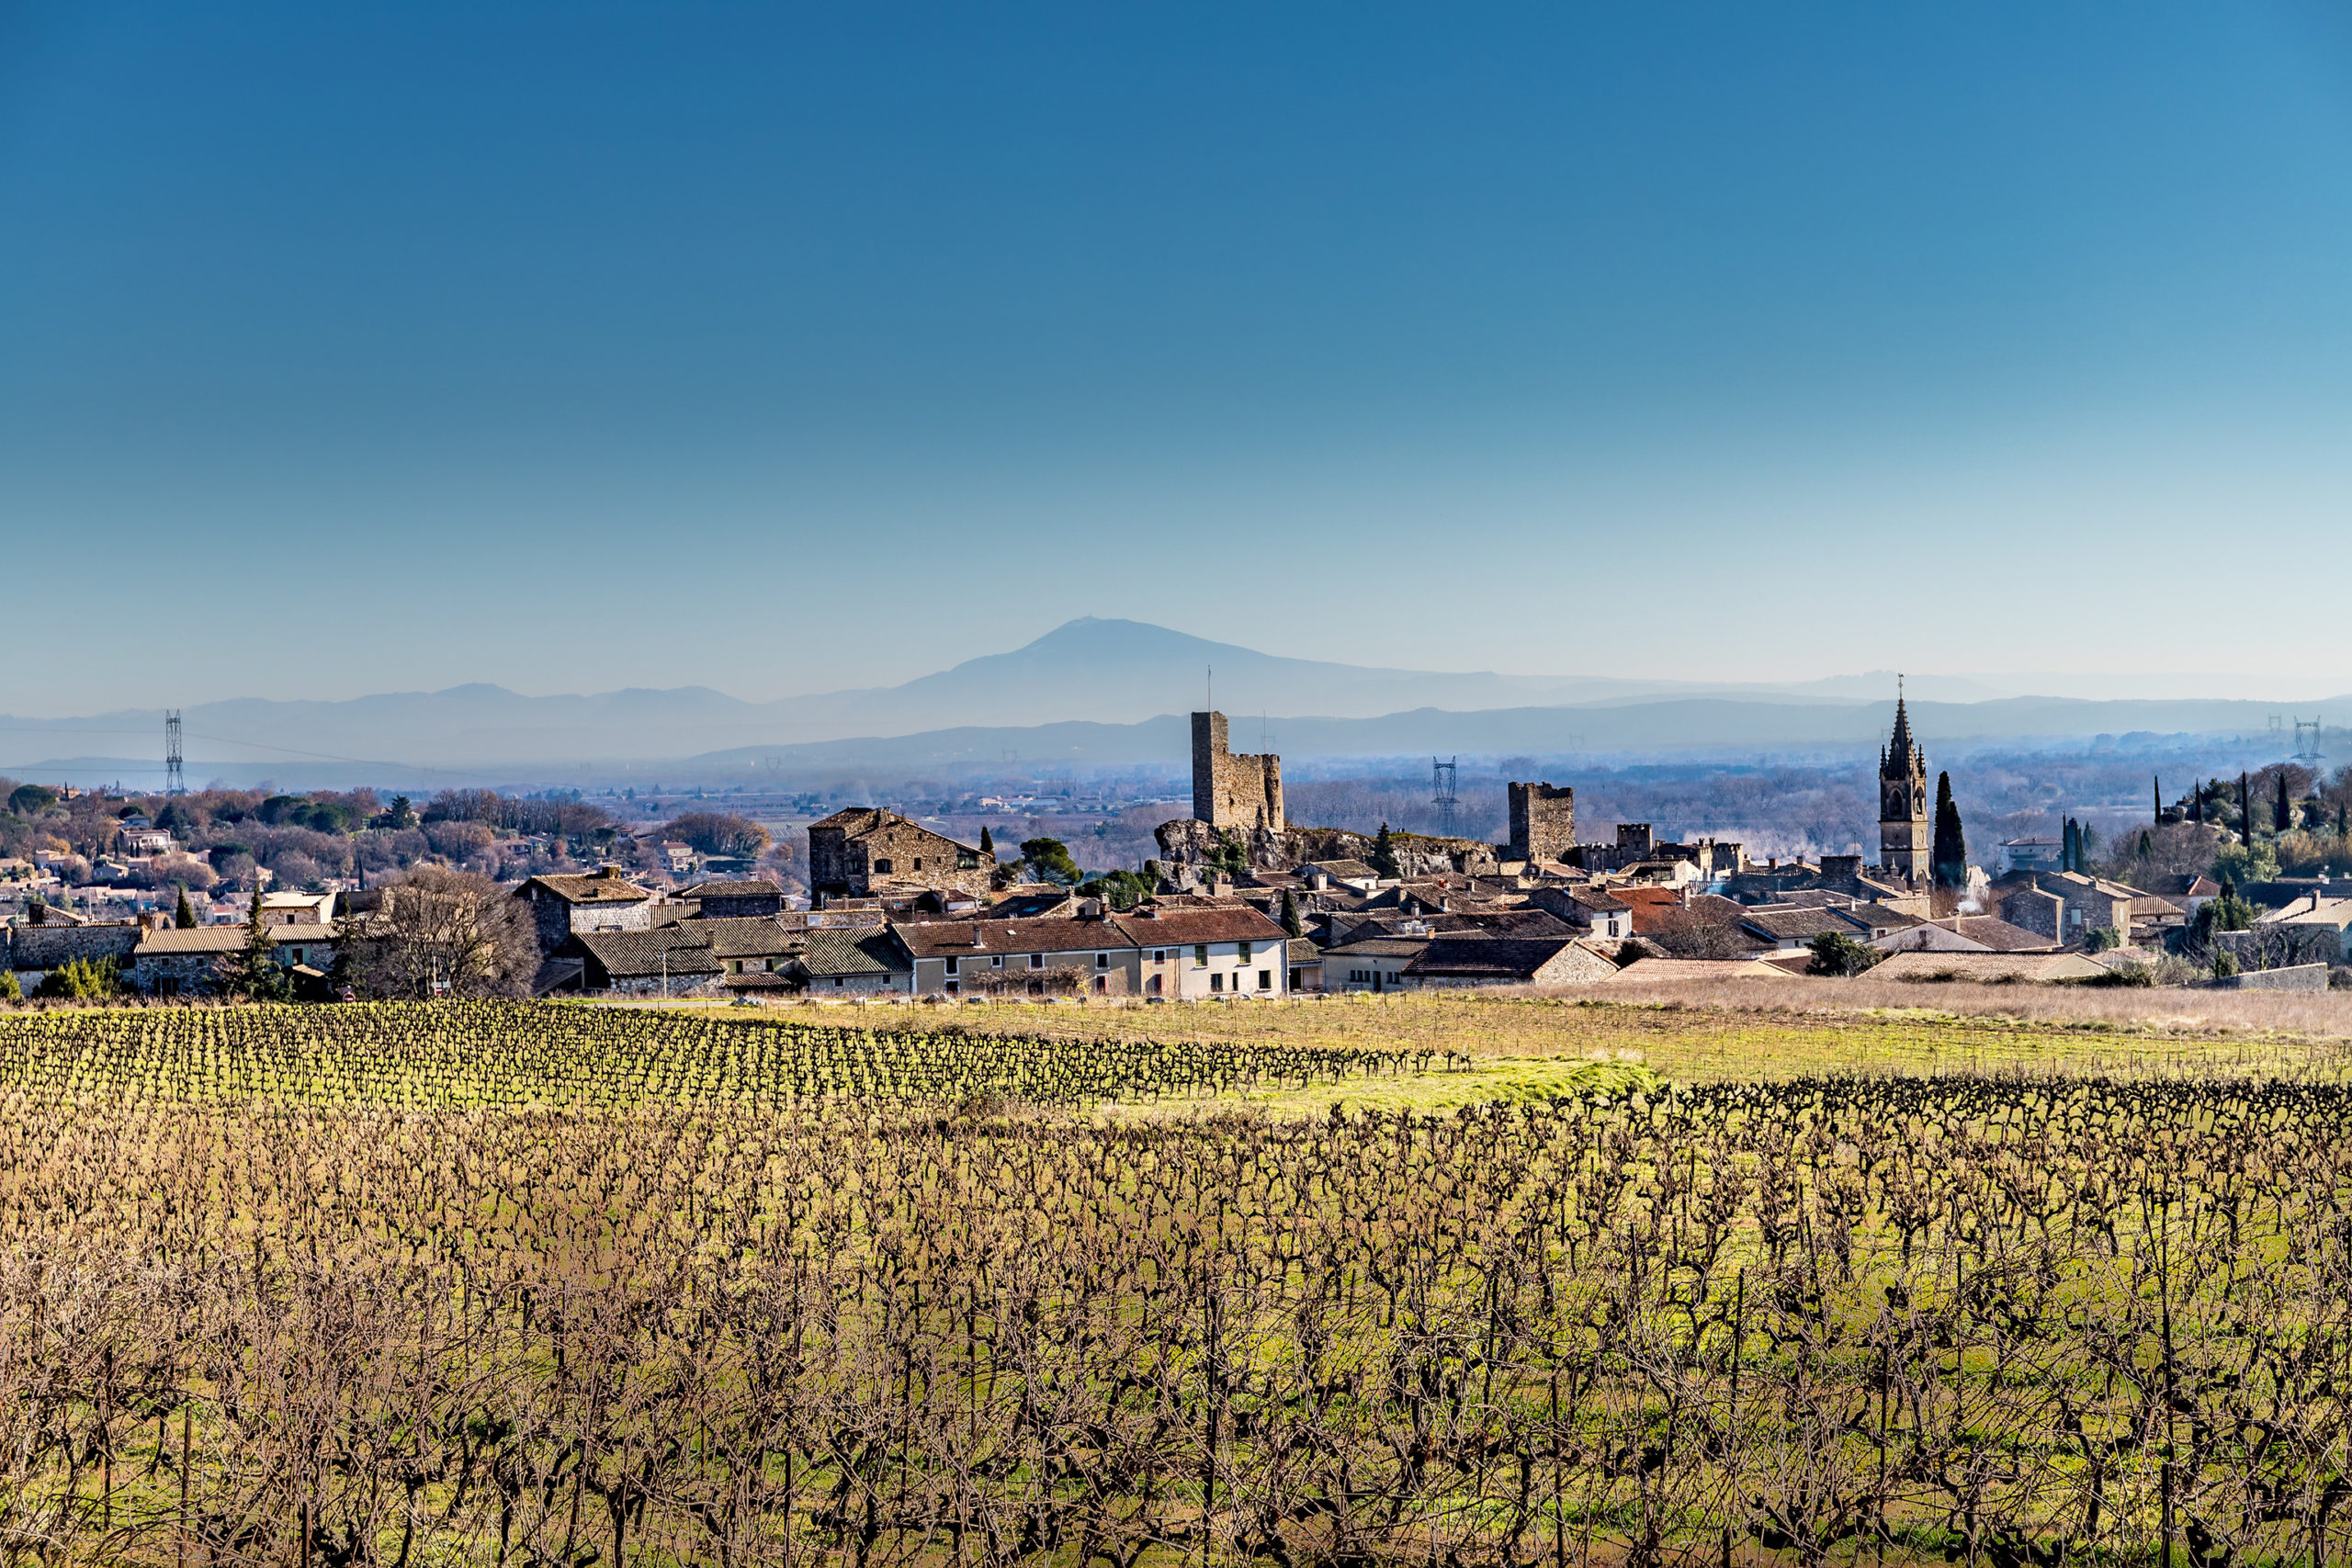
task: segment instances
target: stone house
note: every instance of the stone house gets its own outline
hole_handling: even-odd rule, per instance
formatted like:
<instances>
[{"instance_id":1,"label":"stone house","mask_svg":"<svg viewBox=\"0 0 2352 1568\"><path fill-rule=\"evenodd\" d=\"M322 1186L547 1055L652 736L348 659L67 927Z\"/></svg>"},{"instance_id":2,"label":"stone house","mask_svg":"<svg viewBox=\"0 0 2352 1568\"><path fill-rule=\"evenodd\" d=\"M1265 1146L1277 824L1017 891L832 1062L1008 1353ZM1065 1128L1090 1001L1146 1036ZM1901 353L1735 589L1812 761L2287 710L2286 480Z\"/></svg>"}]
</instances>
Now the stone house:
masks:
<instances>
[{"instance_id":1,"label":"stone house","mask_svg":"<svg viewBox=\"0 0 2352 1568\"><path fill-rule=\"evenodd\" d=\"M2273 969L2305 964L2342 964L2352 959L2352 898L2330 897L2317 889L2284 908L2268 911L2256 918L2252 931L2215 933L2214 944L2232 952L2245 969Z\"/></svg>"},{"instance_id":2,"label":"stone house","mask_svg":"<svg viewBox=\"0 0 2352 1568\"><path fill-rule=\"evenodd\" d=\"M707 940L687 930L684 922L651 930L592 930L571 937L564 952L582 960L581 989L606 994L675 997L711 993L725 970Z\"/></svg>"},{"instance_id":3,"label":"stone house","mask_svg":"<svg viewBox=\"0 0 2352 1568\"><path fill-rule=\"evenodd\" d=\"M1124 915L1108 915L1090 902L1074 917L1009 920L937 921L894 925L891 930L913 959L915 990L923 995L1075 995L1193 999L1280 996L1287 989L1287 939L1279 923L1250 907L1166 908L1153 904Z\"/></svg>"},{"instance_id":4,"label":"stone house","mask_svg":"<svg viewBox=\"0 0 2352 1568\"><path fill-rule=\"evenodd\" d=\"M2007 924L2030 931L2052 944L2064 944L2065 899L2031 885L2012 889L2001 897L1998 907L2000 918Z\"/></svg>"},{"instance_id":5,"label":"stone house","mask_svg":"<svg viewBox=\"0 0 2352 1568\"><path fill-rule=\"evenodd\" d=\"M1340 944L1324 950L1324 987L1327 991L1385 993L1408 988L1404 979L1405 971L1434 938L1379 937Z\"/></svg>"},{"instance_id":6,"label":"stone house","mask_svg":"<svg viewBox=\"0 0 2352 1568\"><path fill-rule=\"evenodd\" d=\"M1287 990L1293 995L1317 993L1323 990L1323 951L1309 938L1294 938L1285 942L1285 960L1287 970Z\"/></svg>"},{"instance_id":7,"label":"stone house","mask_svg":"<svg viewBox=\"0 0 2352 1568\"><path fill-rule=\"evenodd\" d=\"M542 954L551 954L573 936L605 931L642 931L651 929L657 901L655 894L628 881L619 867L607 865L587 874L551 874L527 878L513 896L528 903Z\"/></svg>"},{"instance_id":8,"label":"stone house","mask_svg":"<svg viewBox=\"0 0 2352 1568\"><path fill-rule=\"evenodd\" d=\"M333 920L337 895L331 893L312 894L287 891L273 891L262 894L262 920L265 925L329 925Z\"/></svg>"},{"instance_id":9,"label":"stone house","mask_svg":"<svg viewBox=\"0 0 2352 1568\"><path fill-rule=\"evenodd\" d=\"M779 886L763 879L748 880L711 881L683 890L675 896L678 901L695 903L702 918L718 919L773 917L783 908L783 894Z\"/></svg>"},{"instance_id":10,"label":"stone house","mask_svg":"<svg viewBox=\"0 0 2352 1568\"><path fill-rule=\"evenodd\" d=\"M1568 884L1545 884L1528 893L1529 905L1562 919L1585 935L1599 939L1620 940L1634 934L1634 908L1607 890L1587 885Z\"/></svg>"},{"instance_id":11,"label":"stone house","mask_svg":"<svg viewBox=\"0 0 2352 1568\"><path fill-rule=\"evenodd\" d=\"M951 889L980 897L989 893L997 863L994 853L960 843L895 813L876 808L850 808L836 813L808 827L811 892L820 896L866 897L887 890Z\"/></svg>"},{"instance_id":12,"label":"stone house","mask_svg":"<svg viewBox=\"0 0 2352 1568\"><path fill-rule=\"evenodd\" d=\"M223 965L246 946L247 933L243 926L228 925L181 930L166 926L146 931L122 971L125 982L135 990L158 998L207 995L218 988ZM273 957L285 966L322 981L334 967L340 940L338 928L331 925L279 924L265 930Z\"/></svg>"},{"instance_id":13,"label":"stone house","mask_svg":"<svg viewBox=\"0 0 2352 1568\"><path fill-rule=\"evenodd\" d=\"M1088 902L1073 916L935 921L893 925L892 931L910 957L915 994L947 996L1136 996L1148 994L1142 952L1121 920L1100 913L1100 907Z\"/></svg>"},{"instance_id":14,"label":"stone house","mask_svg":"<svg viewBox=\"0 0 2352 1568\"><path fill-rule=\"evenodd\" d=\"M1149 905L1116 919L1138 946L1145 997L1164 995L1182 999L1213 999L1240 997L1280 997L1287 983L1286 934L1277 921L1257 909L1245 908L1159 910Z\"/></svg>"},{"instance_id":15,"label":"stone house","mask_svg":"<svg viewBox=\"0 0 2352 1568\"><path fill-rule=\"evenodd\" d=\"M145 930L139 922L85 923L77 920L74 923L25 924L6 927L7 964L26 993L34 990L50 971L77 961L98 963L111 960L125 972Z\"/></svg>"},{"instance_id":16,"label":"stone house","mask_svg":"<svg viewBox=\"0 0 2352 1568\"><path fill-rule=\"evenodd\" d=\"M797 962L807 994L816 998L912 993L914 961L893 927L877 931L813 931Z\"/></svg>"},{"instance_id":17,"label":"stone house","mask_svg":"<svg viewBox=\"0 0 2352 1568\"><path fill-rule=\"evenodd\" d=\"M2085 941L2093 931L2112 930L2124 941L2130 940L2138 900L2149 897L2138 889L2080 873L2036 873L2033 885L2063 901L2059 940L2070 943Z\"/></svg>"},{"instance_id":18,"label":"stone house","mask_svg":"<svg viewBox=\"0 0 2352 1568\"><path fill-rule=\"evenodd\" d=\"M1577 938L1517 939L1485 936L1437 936L1402 969L1399 979L1405 989L1587 984L1610 978L1617 972L1614 963Z\"/></svg>"}]
</instances>

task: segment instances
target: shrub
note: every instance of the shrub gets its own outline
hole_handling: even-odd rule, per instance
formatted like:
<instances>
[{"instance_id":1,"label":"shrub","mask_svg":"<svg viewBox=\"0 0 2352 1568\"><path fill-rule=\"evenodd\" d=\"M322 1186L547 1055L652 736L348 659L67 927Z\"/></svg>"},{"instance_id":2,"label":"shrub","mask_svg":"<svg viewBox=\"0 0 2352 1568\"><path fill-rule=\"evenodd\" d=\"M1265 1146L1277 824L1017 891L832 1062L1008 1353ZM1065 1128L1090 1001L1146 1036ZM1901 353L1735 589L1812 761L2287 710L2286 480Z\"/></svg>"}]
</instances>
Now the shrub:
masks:
<instances>
[{"instance_id":1,"label":"shrub","mask_svg":"<svg viewBox=\"0 0 2352 1568\"><path fill-rule=\"evenodd\" d=\"M1851 976L1864 973L1882 960L1883 954L1867 944L1841 932L1830 931L1816 937L1811 944L1812 956L1805 972L1814 976Z\"/></svg>"}]
</instances>

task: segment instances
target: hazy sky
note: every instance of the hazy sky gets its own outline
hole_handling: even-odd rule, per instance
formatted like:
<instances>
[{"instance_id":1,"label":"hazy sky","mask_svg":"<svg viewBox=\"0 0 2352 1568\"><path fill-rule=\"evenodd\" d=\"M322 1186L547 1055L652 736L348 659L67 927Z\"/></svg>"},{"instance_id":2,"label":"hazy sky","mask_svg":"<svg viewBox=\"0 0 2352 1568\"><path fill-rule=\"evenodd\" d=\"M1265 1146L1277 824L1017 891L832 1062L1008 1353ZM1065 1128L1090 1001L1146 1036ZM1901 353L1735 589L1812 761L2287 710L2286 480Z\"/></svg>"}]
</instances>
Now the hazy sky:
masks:
<instances>
[{"instance_id":1,"label":"hazy sky","mask_svg":"<svg viewBox=\"0 0 2352 1568\"><path fill-rule=\"evenodd\" d=\"M1019 643L1076 614L1135 616L1283 653L1427 668L1757 679L1877 670L2352 670L2352 48L2341 9L2270 5L1207 6L0 4L0 569L7 586L0 712L62 713L246 694L323 697L488 680L534 693L704 682L750 698L893 680Z\"/></svg>"}]
</instances>

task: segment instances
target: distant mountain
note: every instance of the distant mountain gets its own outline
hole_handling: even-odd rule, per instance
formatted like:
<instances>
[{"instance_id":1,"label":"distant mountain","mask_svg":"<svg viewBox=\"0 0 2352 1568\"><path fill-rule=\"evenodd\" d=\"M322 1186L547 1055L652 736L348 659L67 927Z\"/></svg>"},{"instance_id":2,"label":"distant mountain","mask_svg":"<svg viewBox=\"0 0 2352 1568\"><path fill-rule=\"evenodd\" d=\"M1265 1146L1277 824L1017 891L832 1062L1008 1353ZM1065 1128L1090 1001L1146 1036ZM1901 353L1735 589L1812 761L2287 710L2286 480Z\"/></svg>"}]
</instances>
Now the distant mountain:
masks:
<instances>
[{"instance_id":1,"label":"distant mountain","mask_svg":"<svg viewBox=\"0 0 2352 1568\"><path fill-rule=\"evenodd\" d=\"M1274 717L1265 721L1268 744L1292 764L1353 758L1442 755L1571 758L1586 754L1726 750L1750 754L1863 750L1883 744L1893 724L1894 703L1810 704L1773 694L1763 697L1690 697L1468 711L1426 708L1364 718ZM1189 734L1182 715L1166 715L1137 724L1067 723L1035 727L963 727L910 735L737 749L689 760L686 765L719 776L761 767L803 775L868 770L999 769L1008 756L1036 769L1164 765L1180 773L1189 763ZM1929 756L1991 744L2102 737L2153 741L2175 736L2259 736L2267 733L2269 705L2222 701L2104 702L2029 697L1974 703L1910 702L1913 725ZM1258 726L1236 724L1235 745L1258 746ZM2352 712L2352 694L2333 705Z\"/></svg>"},{"instance_id":2,"label":"distant mountain","mask_svg":"<svg viewBox=\"0 0 2352 1568\"><path fill-rule=\"evenodd\" d=\"M1184 760L1181 716L1210 701L1233 716L1236 744L1254 746L1262 728L1277 750L1298 757L1443 752L1547 755L1583 751L1858 745L1885 731L1893 677L1883 672L1784 685L1436 672L1279 657L1131 620L1080 618L1023 646L899 684L751 703L704 687L534 697L483 684L324 702L236 699L186 710L189 777L398 780L400 786L457 777L557 778L698 760L721 768L757 756L808 763L942 766L956 759L1001 761L1006 751L1097 763ZM2097 701L1990 694L1998 677L1928 677L1908 682L1923 734L1958 739L2151 731L2245 734L2266 729L2274 705L2218 700ZM74 719L0 719L0 770L23 777L115 777L146 785L161 781L162 713L138 709ZM2352 716L2352 698L2321 705Z\"/></svg>"},{"instance_id":3,"label":"distant mountain","mask_svg":"<svg viewBox=\"0 0 2352 1568\"><path fill-rule=\"evenodd\" d=\"M1587 701L1668 690L1673 682L1424 672L1283 658L1135 621L1079 618L1013 651L980 657L903 684L751 703L703 687L531 697L488 683L323 702L243 698L188 708L184 717L190 764L326 761L437 767L673 759L728 747L907 734L966 726L1022 726L1073 721L1122 724L1199 706L1213 682L1216 702L1231 713L1311 713L1360 718L1421 705L1462 709ZM0 716L0 756L17 761L84 753L134 757L161 747L162 712L149 708L55 721Z\"/></svg>"}]
</instances>

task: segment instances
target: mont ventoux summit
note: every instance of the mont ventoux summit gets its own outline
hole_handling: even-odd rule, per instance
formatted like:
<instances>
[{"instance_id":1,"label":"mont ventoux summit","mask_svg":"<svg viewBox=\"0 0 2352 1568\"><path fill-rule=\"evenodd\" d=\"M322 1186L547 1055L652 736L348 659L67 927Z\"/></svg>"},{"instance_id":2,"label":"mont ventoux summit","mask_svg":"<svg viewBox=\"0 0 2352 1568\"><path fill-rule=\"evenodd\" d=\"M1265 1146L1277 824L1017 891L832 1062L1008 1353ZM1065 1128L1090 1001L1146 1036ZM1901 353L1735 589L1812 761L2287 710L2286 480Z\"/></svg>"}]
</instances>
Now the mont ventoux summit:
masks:
<instances>
[{"instance_id":1,"label":"mont ventoux summit","mask_svg":"<svg viewBox=\"0 0 2352 1568\"><path fill-rule=\"evenodd\" d=\"M368 763L350 782L398 783L401 769L688 761L722 773L774 757L786 762L921 768L1017 756L1079 766L1166 763L1185 754L1184 714L1208 702L1234 715L1238 736L1270 726L1288 757L1396 756L1425 752L1551 755L1572 751L1865 747L1884 734L1893 711L1893 675L1876 672L1781 685L1398 671L1274 656L1127 619L1073 619L1021 649L973 659L906 683L750 703L705 687L527 697L491 684L319 702L241 698L186 708L190 764L232 779L267 773L323 784ZM2155 733L2248 734L2262 731L2280 705L2223 697L2052 696L2063 677L1932 676L1911 680L1912 708L1923 731L1956 740ZM0 717L8 768L24 776L132 777L153 769L163 706L75 718Z\"/></svg>"}]
</instances>

